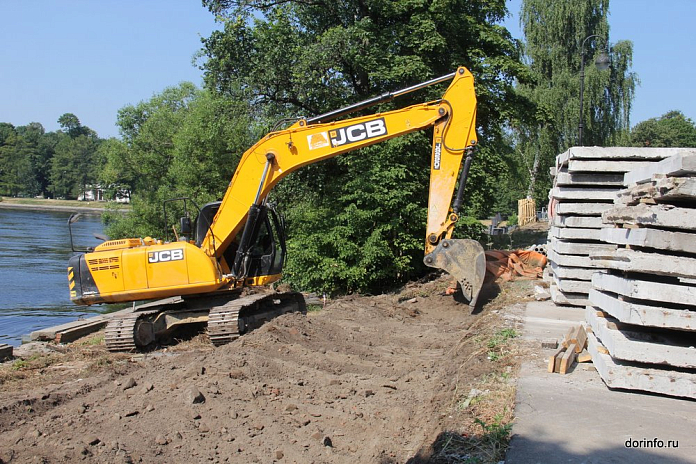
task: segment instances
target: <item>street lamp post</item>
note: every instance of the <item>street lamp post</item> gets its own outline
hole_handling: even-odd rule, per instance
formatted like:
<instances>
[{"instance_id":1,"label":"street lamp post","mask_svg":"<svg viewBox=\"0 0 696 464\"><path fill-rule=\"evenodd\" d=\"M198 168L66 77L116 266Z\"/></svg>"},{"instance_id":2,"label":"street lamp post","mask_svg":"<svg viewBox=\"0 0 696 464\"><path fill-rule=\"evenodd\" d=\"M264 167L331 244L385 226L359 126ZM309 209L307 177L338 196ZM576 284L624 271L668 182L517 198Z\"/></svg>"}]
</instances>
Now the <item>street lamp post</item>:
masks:
<instances>
[{"instance_id":1,"label":"street lamp post","mask_svg":"<svg viewBox=\"0 0 696 464\"><path fill-rule=\"evenodd\" d=\"M584 80L585 76L584 69L584 47L587 40L601 36L594 34L586 37L581 44L581 59L580 82L580 112L578 128L579 129L578 144L579 146L583 146L583 107L584 85ZM600 70L605 70L609 68L610 64L610 58L603 50L596 59L595 62L596 67Z\"/></svg>"}]
</instances>

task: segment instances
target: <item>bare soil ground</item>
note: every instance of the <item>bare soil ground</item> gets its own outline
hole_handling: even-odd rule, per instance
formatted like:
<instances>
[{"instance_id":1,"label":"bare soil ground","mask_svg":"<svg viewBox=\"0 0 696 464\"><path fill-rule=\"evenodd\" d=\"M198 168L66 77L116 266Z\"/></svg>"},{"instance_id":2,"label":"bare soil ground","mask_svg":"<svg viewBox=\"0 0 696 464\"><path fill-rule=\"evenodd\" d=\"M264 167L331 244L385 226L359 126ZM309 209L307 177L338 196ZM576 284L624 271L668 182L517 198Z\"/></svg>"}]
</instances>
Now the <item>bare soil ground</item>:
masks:
<instances>
[{"instance_id":1,"label":"bare soil ground","mask_svg":"<svg viewBox=\"0 0 696 464\"><path fill-rule=\"evenodd\" d=\"M306 316L290 313L223 347L211 348L202 335L176 346L143 354L109 354L98 336L53 349L51 353L0 365L0 462L111 462L180 463L202 462L287 463L482 463L502 460L513 416L515 379L520 349L516 340L514 307L532 298L532 282L503 283L476 314L443 293L450 282L444 276L429 282L413 283L394 295L344 297Z\"/></svg>"}]
</instances>

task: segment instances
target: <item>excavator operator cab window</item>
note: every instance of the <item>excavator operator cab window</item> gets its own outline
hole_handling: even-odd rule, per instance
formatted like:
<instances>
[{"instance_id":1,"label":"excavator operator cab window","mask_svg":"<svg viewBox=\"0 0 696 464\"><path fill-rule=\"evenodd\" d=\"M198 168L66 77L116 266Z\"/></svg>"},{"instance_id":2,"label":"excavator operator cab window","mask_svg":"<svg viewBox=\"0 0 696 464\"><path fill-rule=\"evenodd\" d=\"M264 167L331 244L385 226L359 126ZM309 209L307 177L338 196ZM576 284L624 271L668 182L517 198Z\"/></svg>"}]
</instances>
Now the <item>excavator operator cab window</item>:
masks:
<instances>
[{"instance_id":1,"label":"excavator operator cab window","mask_svg":"<svg viewBox=\"0 0 696 464\"><path fill-rule=\"evenodd\" d=\"M281 222L275 210L267 208L264 215L262 224L260 224L258 235L251 249L251 262L248 274L249 277L273 275L281 273L285 257L285 237Z\"/></svg>"}]
</instances>

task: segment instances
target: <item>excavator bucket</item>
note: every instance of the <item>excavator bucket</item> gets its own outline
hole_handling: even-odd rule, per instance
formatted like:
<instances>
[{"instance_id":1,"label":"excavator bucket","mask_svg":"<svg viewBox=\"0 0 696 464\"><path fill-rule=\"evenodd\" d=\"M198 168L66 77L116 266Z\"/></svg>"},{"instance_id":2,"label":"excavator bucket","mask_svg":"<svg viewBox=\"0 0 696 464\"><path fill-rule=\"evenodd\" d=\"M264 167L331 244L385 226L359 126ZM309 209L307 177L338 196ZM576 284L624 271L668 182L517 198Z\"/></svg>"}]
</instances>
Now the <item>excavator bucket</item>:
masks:
<instances>
[{"instance_id":1,"label":"excavator bucket","mask_svg":"<svg viewBox=\"0 0 696 464\"><path fill-rule=\"evenodd\" d=\"M444 270L455 278L460 284L464 296L469 302L469 306L474 309L486 274L486 260L484 250L480 243L474 240L458 239L447 239L441 241L432 252L425 256L424 261L426 265Z\"/></svg>"}]
</instances>

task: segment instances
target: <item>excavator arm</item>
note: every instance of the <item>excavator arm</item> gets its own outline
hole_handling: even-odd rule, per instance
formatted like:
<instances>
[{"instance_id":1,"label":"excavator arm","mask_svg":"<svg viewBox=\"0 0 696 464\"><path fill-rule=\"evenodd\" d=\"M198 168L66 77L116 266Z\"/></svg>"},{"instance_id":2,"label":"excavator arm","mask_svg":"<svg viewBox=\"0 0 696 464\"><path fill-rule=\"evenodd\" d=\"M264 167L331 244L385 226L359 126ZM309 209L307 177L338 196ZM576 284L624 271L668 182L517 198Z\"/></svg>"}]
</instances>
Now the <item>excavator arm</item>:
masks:
<instances>
[{"instance_id":1,"label":"excavator arm","mask_svg":"<svg viewBox=\"0 0 696 464\"><path fill-rule=\"evenodd\" d=\"M475 128L476 106L473 77L469 71L461 66L455 73L406 90L410 91L427 85L451 79L451 83L441 99L386 112L331 122L321 121L343 115L347 111L363 108L367 105L358 105L307 120L299 120L287 129L270 133L244 153L216 216L200 246L209 256L220 259L237 235L242 234L241 244L245 243L244 232L251 236L254 223L253 219L269 193L282 178L301 167L348 152L429 127L434 127L425 247L427 265L442 268L453 274L459 280L468 299L473 305L485 271L484 251L469 241L450 241L454 226L458 219L458 206L451 208L453 194L462 163L462 159L477 143ZM240 246L235 263L227 263L233 278L243 278L244 246ZM464 181L470 162L470 157L461 176ZM464 185L461 181L458 197L459 205ZM474 276L473 282L462 274Z\"/></svg>"}]
</instances>

